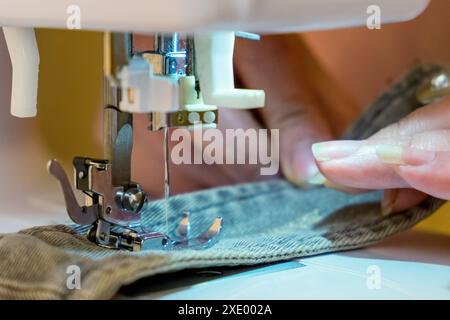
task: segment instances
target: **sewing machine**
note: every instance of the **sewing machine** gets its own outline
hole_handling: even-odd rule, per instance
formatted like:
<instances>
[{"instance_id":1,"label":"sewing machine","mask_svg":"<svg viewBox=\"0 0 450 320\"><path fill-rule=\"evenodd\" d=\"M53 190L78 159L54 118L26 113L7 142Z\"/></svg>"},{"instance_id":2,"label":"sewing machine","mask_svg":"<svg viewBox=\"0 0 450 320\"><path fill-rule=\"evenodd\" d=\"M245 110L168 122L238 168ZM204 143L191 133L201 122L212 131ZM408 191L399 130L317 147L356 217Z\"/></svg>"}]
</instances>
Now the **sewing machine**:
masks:
<instances>
[{"instance_id":1,"label":"sewing machine","mask_svg":"<svg viewBox=\"0 0 450 320\"><path fill-rule=\"evenodd\" d=\"M185 214L173 234L164 234L143 229L140 223L140 214L146 200L151 198L137 182L131 181L131 157L134 113L148 114L148 130L163 130L165 138L165 197L169 196L169 181L167 136L169 127L204 128L215 128L218 122L217 107L246 109L264 107L265 93L260 90L235 88L232 62L235 36L257 41L260 33L302 31L366 25L371 14L381 13L381 24L412 19L425 9L430 0L378 0L376 9L369 0L347 0L340 3L330 0L223 1L199 0L148 1L144 0L113 1L109 0L78 0L75 6L70 1L52 0L41 0L38 7L33 0L2 0L0 4L0 19L10 55L13 73L11 101L11 113L18 117L32 117L37 114L36 101L38 87L39 55L32 27L44 27L95 30L104 30L104 159L75 157L73 161L75 188L87 195L85 205L79 206L63 167L55 159L49 162L48 171L60 181L69 217L77 224L92 226L88 235L89 239L101 246L135 251L156 248L174 249L195 246L205 247L213 244L221 229L221 217L213 221L210 228L196 238L189 238L189 215ZM134 33L151 34L153 44L144 50L136 50L133 45Z\"/></svg>"}]
</instances>

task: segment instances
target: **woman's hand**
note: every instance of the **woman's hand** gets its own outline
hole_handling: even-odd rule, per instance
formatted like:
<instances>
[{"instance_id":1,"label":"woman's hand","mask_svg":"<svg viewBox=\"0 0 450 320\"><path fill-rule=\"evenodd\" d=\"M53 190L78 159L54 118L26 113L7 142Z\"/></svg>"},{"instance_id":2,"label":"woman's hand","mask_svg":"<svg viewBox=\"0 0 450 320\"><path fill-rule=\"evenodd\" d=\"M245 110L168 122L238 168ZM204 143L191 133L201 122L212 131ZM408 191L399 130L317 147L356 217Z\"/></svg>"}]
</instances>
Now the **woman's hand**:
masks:
<instances>
[{"instance_id":1,"label":"woman's hand","mask_svg":"<svg viewBox=\"0 0 450 320\"><path fill-rule=\"evenodd\" d=\"M332 141L314 144L312 149L319 168L327 180L325 185L346 191L359 192L366 190L381 189L386 189L382 204L384 215L403 210L421 202L428 194L439 198L450 199L450 97L434 104L421 108L400 121L385 128L364 141Z\"/></svg>"},{"instance_id":2,"label":"woman's hand","mask_svg":"<svg viewBox=\"0 0 450 320\"><path fill-rule=\"evenodd\" d=\"M261 41L237 40L234 60L237 75L241 83L237 86L266 90L266 108L253 110L219 109L219 129L279 129L279 153L281 169L278 176L260 176L260 165L170 165L172 192L179 193L205 188L223 185L264 180L282 176L298 185L306 185L314 181L319 172L311 151L311 145L316 142L328 140L341 133L359 112L355 106L322 68L305 43L295 34L264 37ZM163 169L162 132L150 132L146 129L148 121L145 115L135 115L135 132L133 164L134 180L140 182L146 191L155 196L161 195L163 188ZM320 88L327 88L326 92Z\"/></svg>"}]
</instances>

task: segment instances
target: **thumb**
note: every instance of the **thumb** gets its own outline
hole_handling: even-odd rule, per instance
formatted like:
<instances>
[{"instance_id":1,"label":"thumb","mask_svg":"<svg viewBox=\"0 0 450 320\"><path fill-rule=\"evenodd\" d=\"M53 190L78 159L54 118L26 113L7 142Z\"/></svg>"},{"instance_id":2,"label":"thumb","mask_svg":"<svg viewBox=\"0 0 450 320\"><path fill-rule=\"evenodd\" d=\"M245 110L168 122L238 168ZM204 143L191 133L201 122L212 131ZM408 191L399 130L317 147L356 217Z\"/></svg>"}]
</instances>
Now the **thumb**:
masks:
<instances>
[{"instance_id":1,"label":"thumb","mask_svg":"<svg viewBox=\"0 0 450 320\"><path fill-rule=\"evenodd\" d=\"M327 140L331 138L331 134L324 120L317 114L311 112L312 108L312 104L305 104L301 105L295 104L283 104L281 101L276 103L268 103L265 112L271 114L267 121L269 128L275 128L280 130L280 162L284 175L291 181L299 185L312 184L319 184L324 181L319 181L321 176L312 153L311 148L312 144L321 141Z\"/></svg>"},{"instance_id":2,"label":"thumb","mask_svg":"<svg viewBox=\"0 0 450 320\"><path fill-rule=\"evenodd\" d=\"M310 80L305 72L304 64L298 63L304 60L310 61L308 48L298 45L299 41L298 37L294 35L286 36L266 36L260 42L238 41L235 53L235 62L240 80L246 87L262 89L266 91L266 107L258 114L266 126L271 129L279 129L280 162L284 175L293 182L301 185L317 176L319 172L314 160L311 150L311 145L315 142L332 139L328 124L321 115L318 102L311 84Z\"/></svg>"},{"instance_id":3,"label":"thumb","mask_svg":"<svg viewBox=\"0 0 450 320\"><path fill-rule=\"evenodd\" d=\"M419 204L429 196L421 191L409 188L403 188L401 189L390 189L384 190L384 195L381 204L381 213L384 215L391 215L389 214L400 212Z\"/></svg>"}]
</instances>

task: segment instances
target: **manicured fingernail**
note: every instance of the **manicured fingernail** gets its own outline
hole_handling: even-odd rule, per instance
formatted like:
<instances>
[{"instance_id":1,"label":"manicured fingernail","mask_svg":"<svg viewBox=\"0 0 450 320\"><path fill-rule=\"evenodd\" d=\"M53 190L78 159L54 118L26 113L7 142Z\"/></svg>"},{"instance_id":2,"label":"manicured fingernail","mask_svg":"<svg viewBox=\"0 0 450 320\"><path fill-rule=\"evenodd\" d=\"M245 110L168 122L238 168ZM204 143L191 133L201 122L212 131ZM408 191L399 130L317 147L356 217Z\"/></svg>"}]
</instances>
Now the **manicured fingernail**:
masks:
<instances>
[{"instance_id":1,"label":"manicured fingernail","mask_svg":"<svg viewBox=\"0 0 450 320\"><path fill-rule=\"evenodd\" d=\"M399 191L398 189L392 189L390 190L386 190L384 194L384 196L381 203L381 212L382 216L387 216L391 214L393 210L395 203L396 202L398 197Z\"/></svg>"},{"instance_id":2,"label":"manicured fingernail","mask_svg":"<svg viewBox=\"0 0 450 320\"><path fill-rule=\"evenodd\" d=\"M381 144L376 146L376 153L379 159L384 162L390 164L404 164L403 161L403 149L401 146L389 145Z\"/></svg>"},{"instance_id":3,"label":"manicured fingernail","mask_svg":"<svg viewBox=\"0 0 450 320\"><path fill-rule=\"evenodd\" d=\"M318 173L306 181L310 184L313 185L326 185L324 184L328 181L326 177L324 176L319 172Z\"/></svg>"},{"instance_id":4,"label":"manicured fingernail","mask_svg":"<svg viewBox=\"0 0 450 320\"><path fill-rule=\"evenodd\" d=\"M344 141L330 141L326 142L316 143L312 145L312 152L314 156L317 161L326 161L343 158L348 156L356 152L361 145L361 141L342 140Z\"/></svg>"},{"instance_id":5,"label":"manicured fingernail","mask_svg":"<svg viewBox=\"0 0 450 320\"><path fill-rule=\"evenodd\" d=\"M309 187L309 181L311 178L313 182L318 181L319 177L317 176L319 173L315 160L311 151L311 144L306 141L302 141L295 146L291 161L288 168L286 168L285 174L290 181L297 185L301 187Z\"/></svg>"},{"instance_id":6,"label":"manicured fingernail","mask_svg":"<svg viewBox=\"0 0 450 320\"><path fill-rule=\"evenodd\" d=\"M376 146L376 154L381 161L388 164L405 165L417 166L425 164L433 161L436 155L434 151L423 150L419 149L411 148L406 148L401 146L381 144Z\"/></svg>"}]
</instances>

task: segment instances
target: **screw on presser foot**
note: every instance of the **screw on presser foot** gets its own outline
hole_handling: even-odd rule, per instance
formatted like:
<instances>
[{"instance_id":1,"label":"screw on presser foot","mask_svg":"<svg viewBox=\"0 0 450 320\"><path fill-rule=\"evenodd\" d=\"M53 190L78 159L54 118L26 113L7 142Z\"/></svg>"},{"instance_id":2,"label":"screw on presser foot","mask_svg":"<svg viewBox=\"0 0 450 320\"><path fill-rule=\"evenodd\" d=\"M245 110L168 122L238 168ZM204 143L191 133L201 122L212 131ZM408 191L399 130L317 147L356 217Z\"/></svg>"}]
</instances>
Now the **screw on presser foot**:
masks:
<instances>
[{"instance_id":1,"label":"screw on presser foot","mask_svg":"<svg viewBox=\"0 0 450 320\"><path fill-rule=\"evenodd\" d=\"M79 225L92 225L87 238L103 247L114 249L124 249L132 251L151 250L205 249L214 245L218 240L222 225L222 217L217 217L206 231L195 237L190 237L191 231L191 226L188 212L183 213L181 220L171 233L167 234L146 230L140 223L140 213L142 205L129 207L117 204L117 194L125 194L123 188L112 185L106 173L112 166L103 161L99 162L86 159L89 174L85 177L88 181L85 185L94 187L83 190L89 198L91 205L80 207L76 199L68 178L61 165L55 159L48 162L48 170L60 183L66 204L66 209L71 219ZM140 191L142 200L146 198L144 191Z\"/></svg>"}]
</instances>

